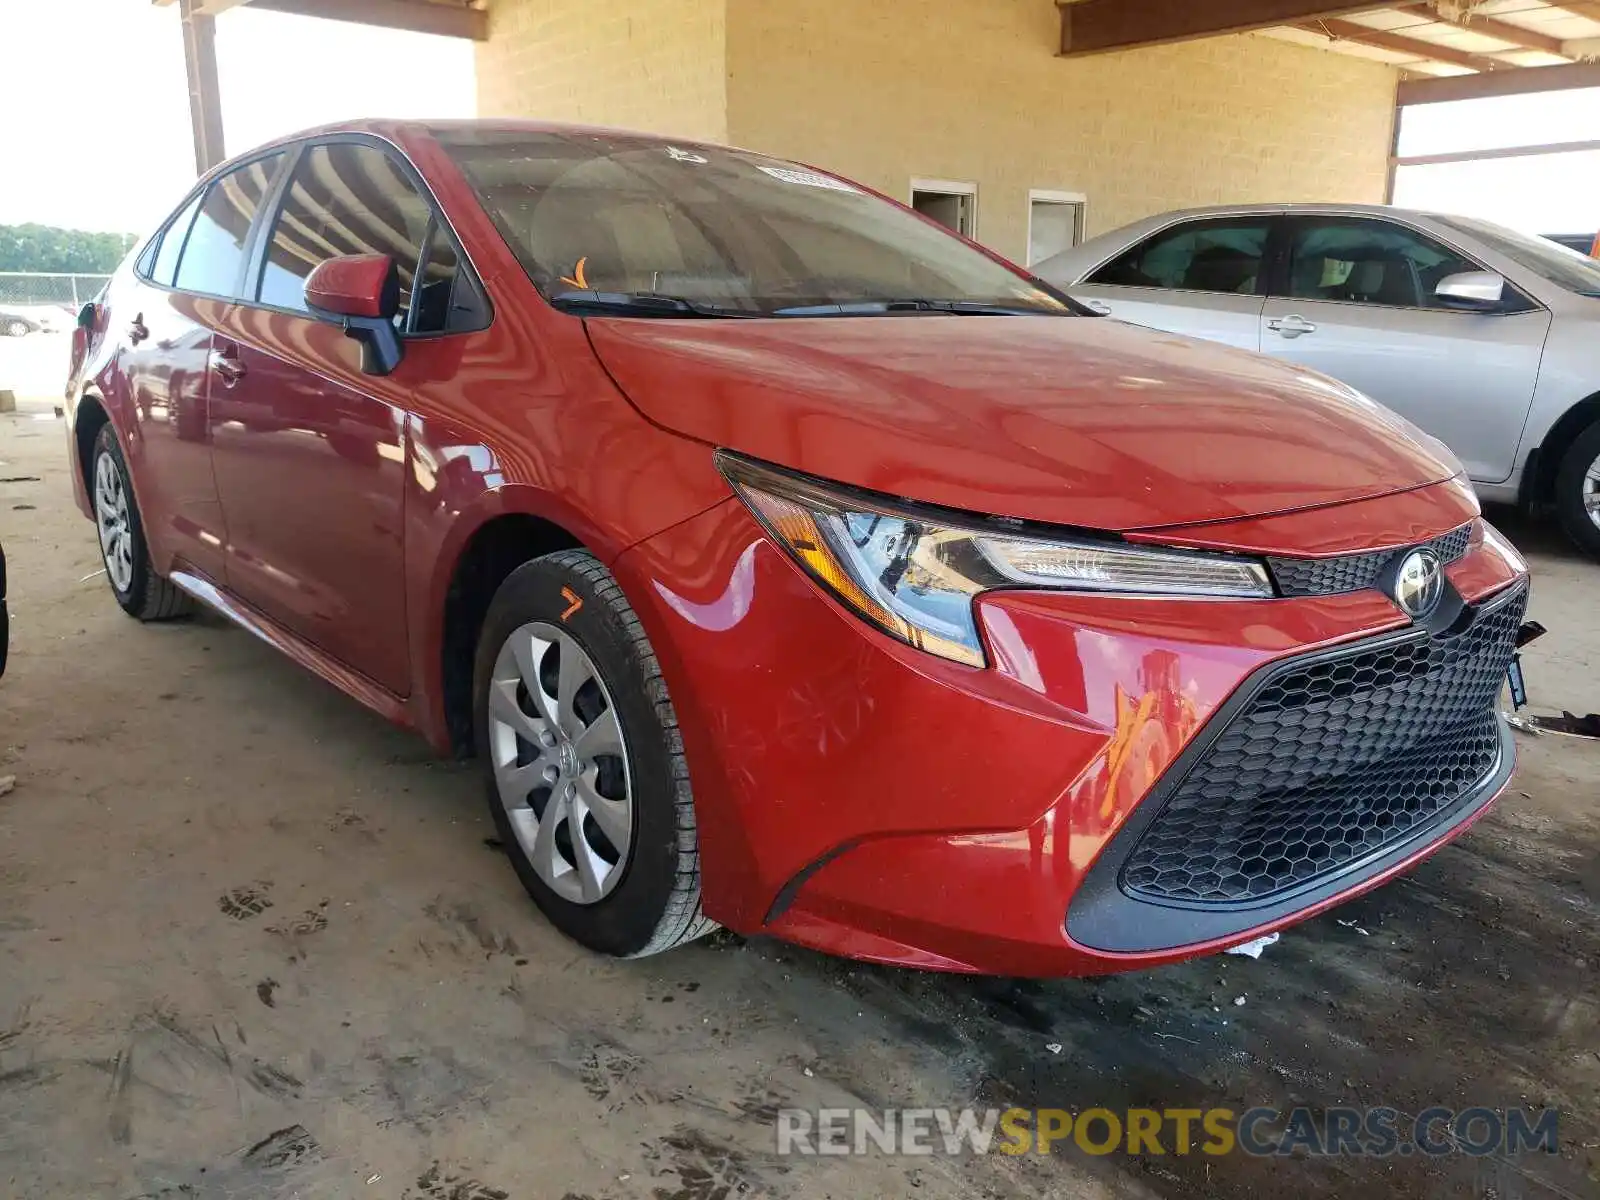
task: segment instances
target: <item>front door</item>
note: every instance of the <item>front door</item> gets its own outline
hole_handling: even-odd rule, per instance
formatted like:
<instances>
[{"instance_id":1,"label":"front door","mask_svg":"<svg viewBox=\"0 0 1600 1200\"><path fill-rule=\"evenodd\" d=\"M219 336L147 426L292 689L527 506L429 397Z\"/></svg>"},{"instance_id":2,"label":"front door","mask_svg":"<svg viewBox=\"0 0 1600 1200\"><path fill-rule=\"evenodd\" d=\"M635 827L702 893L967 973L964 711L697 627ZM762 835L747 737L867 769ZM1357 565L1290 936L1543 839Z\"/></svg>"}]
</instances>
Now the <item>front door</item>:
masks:
<instances>
[{"instance_id":1,"label":"front door","mask_svg":"<svg viewBox=\"0 0 1600 1200\"><path fill-rule=\"evenodd\" d=\"M474 319L484 312L476 286L456 288L459 256L408 167L371 141L339 139L303 147L264 234L244 302L228 310L216 333L220 372L212 385L213 464L229 532L227 575L230 590L313 644L398 696L410 694L411 678L406 605L404 539L408 415L417 395L449 373L449 362L461 349L445 336L464 314ZM360 348L333 322L317 318L306 309L305 280L320 262L338 255L388 253L400 269L402 304L397 319L407 350L394 374L381 377L362 374Z\"/></svg>"},{"instance_id":2,"label":"front door","mask_svg":"<svg viewBox=\"0 0 1600 1200\"><path fill-rule=\"evenodd\" d=\"M1313 368L1348 384L1408 418L1452 448L1474 481L1493 484L1509 478L1535 385L1551 320L1549 312L1508 289L1506 311L1489 314L1452 310L1436 301L1433 290L1447 275L1483 268L1417 230L1378 218L1306 217L1292 220L1286 282L1267 301L1262 315L1261 349L1272 356Z\"/></svg>"}]
</instances>

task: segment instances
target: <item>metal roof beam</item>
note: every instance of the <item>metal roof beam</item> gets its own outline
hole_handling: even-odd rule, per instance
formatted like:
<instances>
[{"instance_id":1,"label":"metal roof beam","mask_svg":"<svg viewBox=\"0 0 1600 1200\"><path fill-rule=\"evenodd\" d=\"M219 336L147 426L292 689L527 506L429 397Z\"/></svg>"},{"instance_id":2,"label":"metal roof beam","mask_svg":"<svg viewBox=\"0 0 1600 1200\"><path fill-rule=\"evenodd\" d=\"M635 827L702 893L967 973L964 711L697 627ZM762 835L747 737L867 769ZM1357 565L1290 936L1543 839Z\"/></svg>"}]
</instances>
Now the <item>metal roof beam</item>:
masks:
<instances>
[{"instance_id":1,"label":"metal roof beam","mask_svg":"<svg viewBox=\"0 0 1600 1200\"><path fill-rule=\"evenodd\" d=\"M1511 68L1513 65L1485 55L1470 52L1399 33L1376 29L1350 21L1328 19L1315 22L1301 23L1297 27L1305 31L1322 35L1335 42L1344 41L1410 55L1420 59L1447 63L1479 71L1494 71Z\"/></svg>"},{"instance_id":2,"label":"metal roof beam","mask_svg":"<svg viewBox=\"0 0 1600 1200\"><path fill-rule=\"evenodd\" d=\"M1061 22L1059 55L1074 57L1253 31L1311 20L1330 18L1385 7L1371 0L1355 3L1333 3L1328 0L1159 0L1079 0L1069 3L1058 0Z\"/></svg>"},{"instance_id":3,"label":"metal roof beam","mask_svg":"<svg viewBox=\"0 0 1600 1200\"><path fill-rule=\"evenodd\" d=\"M1492 18L1474 14L1461 20L1453 20L1441 15L1431 3L1409 3L1396 6L1395 11L1426 18L1445 24L1454 29L1480 34L1524 48L1566 57L1563 39Z\"/></svg>"},{"instance_id":4,"label":"metal roof beam","mask_svg":"<svg viewBox=\"0 0 1600 1200\"><path fill-rule=\"evenodd\" d=\"M425 0L250 0L254 8L485 42L488 37L488 15L483 10Z\"/></svg>"},{"instance_id":5,"label":"metal roof beam","mask_svg":"<svg viewBox=\"0 0 1600 1200\"><path fill-rule=\"evenodd\" d=\"M1475 75L1404 80L1399 84L1397 102L1402 107L1461 100L1562 90L1600 87L1600 63L1576 63L1567 65L1516 68Z\"/></svg>"}]
</instances>

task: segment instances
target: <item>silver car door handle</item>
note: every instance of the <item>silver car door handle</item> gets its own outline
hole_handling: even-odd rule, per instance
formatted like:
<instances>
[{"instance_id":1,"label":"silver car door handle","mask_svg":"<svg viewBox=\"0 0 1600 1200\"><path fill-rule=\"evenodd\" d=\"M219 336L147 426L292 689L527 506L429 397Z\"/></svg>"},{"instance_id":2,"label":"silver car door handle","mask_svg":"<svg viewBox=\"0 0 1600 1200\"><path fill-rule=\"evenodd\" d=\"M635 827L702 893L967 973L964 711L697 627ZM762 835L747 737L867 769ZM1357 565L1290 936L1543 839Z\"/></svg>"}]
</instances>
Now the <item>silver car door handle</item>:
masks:
<instances>
[{"instance_id":1,"label":"silver car door handle","mask_svg":"<svg viewBox=\"0 0 1600 1200\"><path fill-rule=\"evenodd\" d=\"M1293 338L1316 332L1318 326L1297 315L1291 315L1281 318L1274 318L1267 321L1267 328L1279 333L1286 338Z\"/></svg>"},{"instance_id":2,"label":"silver car door handle","mask_svg":"<svg viewBox=\"0 0 1600 1200\"><path fill-rule=\"evenodd\" d=\"M1086 299L1081 301L1088 309L1097 314L1102 316L1106 316L1112 314L1112 306L1104 301L1093 299Z\"/></svg>"},{"instance_id":3,"label":"silver car door handle","mask_svg":"<svg viewBox=\"0 0 1600 1200\"><path fill-rule=\"evenodd\" d=\"M245 364L233 355L221 350L213 350L209 357L209 366L222 380L225 386L232 387L246 374Z\"/></svg>"}]
</instances>

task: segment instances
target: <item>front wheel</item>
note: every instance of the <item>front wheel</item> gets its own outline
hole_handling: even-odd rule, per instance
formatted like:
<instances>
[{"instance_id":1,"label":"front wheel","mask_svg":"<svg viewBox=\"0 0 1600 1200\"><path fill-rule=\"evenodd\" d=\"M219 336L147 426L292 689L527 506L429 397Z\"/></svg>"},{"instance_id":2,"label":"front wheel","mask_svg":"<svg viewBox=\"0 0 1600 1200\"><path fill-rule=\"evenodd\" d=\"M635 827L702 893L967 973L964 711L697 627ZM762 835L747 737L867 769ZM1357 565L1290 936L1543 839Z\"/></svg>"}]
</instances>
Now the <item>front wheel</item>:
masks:
<instances>
[{"instance_id":1,"label":"front wheel","mask_svg":"<svg viewBox=\"0 0 1600 1200\"><path fill-rule=\"evenodd\" d=\"M1562 525L1573 541L1593 557L1600 558L1600 422L1596 422L1581 434L1568 450L1559 467L1555 487L1555 503Z\"/></svg>"},{"instance_id":2,"label":"front wheel","mask_svg":"<svg viewBox=\"0 0 1600 1200\"><path fill-rule=\"evenodd\" d=\"M91 473L91 493L105 571L118 604L130 615L142 621L159 621L187 615L192 611L192 602L173 584L156 573L150 561L142 520L132 490L127 465L111 424L103 425L94 444Z\"/></svg>"},{"instance_id":3,"label":"front wheel","mask_svg":"<svg viewBox=\"0 0 1600 1200\"><path fill-rule=\"evenodd\" d=\"M618 957L642 957L681 945L716 927L701 913L698 844L692 795L677 722L658 663L639 620L606 567L584 551L563 551L528 562L508 576L489 605L475 662L475 728L491 813L518 876L546 917L570 938L593 950Z\"/></svg>"},{"instance_id":4,"label":"front wheel","mask_svg":"<svg viewBox=\"0 0 1600 1200\"><path fill-rule=\"evenodd\" d=\"M18 321L12 321L6 325L5 331L8 336L15 337L22 337L30 332L30 326L24 322Z\"/></svg>"}]
</instances>

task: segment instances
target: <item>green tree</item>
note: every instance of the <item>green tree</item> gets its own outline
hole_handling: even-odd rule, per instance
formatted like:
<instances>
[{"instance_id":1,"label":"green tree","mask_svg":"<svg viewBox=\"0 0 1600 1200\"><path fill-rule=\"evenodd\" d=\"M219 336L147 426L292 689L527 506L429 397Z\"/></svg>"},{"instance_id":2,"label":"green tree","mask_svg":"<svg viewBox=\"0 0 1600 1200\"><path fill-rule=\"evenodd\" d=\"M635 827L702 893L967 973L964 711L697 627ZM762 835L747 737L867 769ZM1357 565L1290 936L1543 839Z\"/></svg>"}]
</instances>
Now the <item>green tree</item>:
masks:
<instances>
[{"instance_id":1,"label":"green tree","mask_svg":"<svg viewBox=\"0 0 1600 1200\"><path fill-rule=\"evenodd\" d=\"M50 272L104 274L112 272L136 242L135 235L71 230L30 223L12 226L0 224L0 271Z\"/></svg>"}]
</instances>

